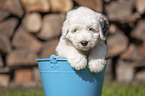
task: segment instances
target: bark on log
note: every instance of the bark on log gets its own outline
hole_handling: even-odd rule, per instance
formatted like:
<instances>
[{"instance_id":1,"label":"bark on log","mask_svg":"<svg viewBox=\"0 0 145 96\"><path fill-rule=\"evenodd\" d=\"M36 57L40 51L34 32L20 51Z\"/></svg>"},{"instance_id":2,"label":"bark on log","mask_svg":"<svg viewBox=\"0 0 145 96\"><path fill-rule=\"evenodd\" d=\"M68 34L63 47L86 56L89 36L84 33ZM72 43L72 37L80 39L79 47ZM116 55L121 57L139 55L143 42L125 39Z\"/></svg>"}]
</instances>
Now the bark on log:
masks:
<instances>
[{"instance_id":1,"label":"bark on log","mask_svg":"<svg viewBox=\"0 0 145 96\"><path fill-rule=\"evenodd\" d=\"M119 60L116 70L117 72L116 71L117 81L122 82L130 82L134 79L134 75L135 69L133 65L132 67L132 63L123 61L124 60Z\"/></svg>"},{"instance_id":2,"label":"bark on log","mask_svg":"<svg viewBox=\"0 0 145 96\"><path fill-rule=\"evenodd\" d=\"M29 31L29 32L36 33L41 29L42 23L42 19L39 13L29 13L31 14L27 14L23 21L23 25L25 29Z\"/></svg>"},{"instance_id":3,"label":"bark on log","mask_svg":"<svg viewBox=\"0 0 145 96\"><path fill-rule=\"evenodd\" d=\"M36 59L38 58L36 53L33 52L29 50L20 49L18 50L14 50L8 54L6 59L7 63L6 61L7 65L8 66L12 66L10 67L19 66L26 66L33 65L37 64Z\"/></svg>"},{"instance_id":4,"label":"bark on log","mask_svg":"<svg viewBox=\"0 0 145 96\"><path fill-rule=\"evenodd\" d=\"M123 31L122 33L119 29L116 33L108 37L108 40L107 40L109 48L108 49L108 54L111 55L115 56L118 55L126 49L128 45L128 41L129 42L127 37L123 34Z\"/></svg>"},{"instance_id":5,"label":"bark on log","mask_svg":"<svg viewBox=\"0 0 145 96\"><path fill-rule=\"evenodd\" d=\"M73 4L72 0L50 0L51 11L54 12L66 12L72 9L73 8Z\"/></svg>"},{"instance_id":6,"label":"bark on log","mask_svg":"<svg viewBox=\"0 0 145 96\"><path fill-rule=\"evenodd\" d=\"M58 43L58 39L51 41L44 44L42 49L40 50L42 50L40 56L41 58L45 58L48 57L49 58L52 54L56 54L55 49Z\"/></svg>"},{"instance_id":7,"label":"bark on log","mask_svg":"<svg viewBox=\"0 0 145 96\"><path fill-rule=\"evenodd\" d=\"M0 10L0 22L4 20L2 19L5 19L8 15L9 17L10 13L6 11L2 10Z\"/></svg>"},{"instance_id":8,"label":"bark on log","mask_svg":"<svg viewBox=\"0 0 145 96\"><path fill-rule=\"evenodd\" d=\"M38 37L44 40L49 40L51 38L52 40L52 38L60 35L62 23L63 22L63 18L59 15L55 14L50 14L52 15L46 15L43 19L43 26L41 31L38 35Z\"/></svg>"},{"instance_id":9,"label":"bark on log","mask_svg":"<svg viewBox=\"0 0 145 96\"><path fill-rule=\"evenodd\" d=\"M24 13L21 5L19 0L0 0L0 8L4 10L6 10L13 14L19 16L17 17L22 17Z\"/></svg>"},{"instance_id":10,"label":"bark on log","mask_svg":"<svg viewBox=\"0 0 145 96\"><path fill-rule=\"evenodd\" d=\"M41 47L42 43L32 35L25 31L24 30L21 26L17 31L12 42L12 44L15 48L20 49L26 49L31 50L37 52L38 52Z\"/></svg>"},{"instance_id":11,"label":"bark on log","mask_svg":"<svg viewBox=\"0 0 145 96\"><path fill-rule=\"evenodd\" d=\"M1 55L0 56L0 67L3 67L4 66L3 61Z\"/></svg>"},{"instance_id":12,"label":"bark on log","mask_svg":"<svg viewBox=\"0 0 145 96\"><path fill-rule=\"evenodd\" d=\"M128 49L122 53L120 58L122 59L135 61L144 60L145 58L139 51L135 45L134 44L130 44Z\"/></svg>"},{"instance_id":13,"label":"bark on log","mask_svg":"<svg viewBox=\"0 0 145 96\"><path fill-rule=\"evenodd\" d=\"M74 0L75 2L82 6L86 6L98 12L102 12L103 10L103 0Z\"/></svg>"},{"instance_id":14,"label":"bark on log","mask_svg":"<svg viewBox=\"0 0 145 96\"><path fill-rule=\"evenodd\" d=\"M10 38L12 35L17 24L18 24L18 20L14 18L9 18L11 19L8 19L5 21L1 23L0 24L0 34L6 36L8 38Z\"/></svg>"},{"instance_id":15,"label":"bark on log","mask_svg":"<svg viewBox=\"0 0 145 96\"><path fill-rule=\"evenodd\" d=\"M140 40L145 41L145 20L140 20L137 25L131 33L131 36Z\"/></svg>"},{"instance_id":16,"label":"bark on log","mask_svg":"<svg viewBox=\"0 0 145 96\"><path fill-rule=\"evenodd\" d=\"M37 11L42 12L48 12L50 10L50 6L48 0L21 0L27 12Z\"/></svg>"},{"instance_id":17,"label":"bark on log","mask_svg":"<svg viewBox=\"0 0 145 96\"><path fill-rule=\"evenodd\" d=\"M110 4L105 6L105 9L107 13L109 20L116 21L123 21L127 20L128 17L131 16L132 12L132 6L134 2L134 0L126 0L128 1L124 0L117 0L119 1L114 1L110 3Z\"/></svg>"},{"instance_id":18,"label":"bark on log","mask_svg":"<svg viewBox=\"0 0 145 96\"><path fill-rule=\"evenodd\" d=\"M135 2L136 6L136 8L139 13L142 14L145 12L145 0L136 0L136 4Z\"/></svg>"},{"instance_id":19,"label":"bark on log","mask_svg":"<svg viewBox=\"0 0 145 96\"><path fill-rule=\"evenodd\" d=\"M28 83L26 84L31 83L32 83L33 79L33 74L31 69L18 69L14 71L14 73L15 77L14 77L16 85L17 84L23 84Z\"/></svg>"},{"instance_id":20,"label":"bark on log","mask_svg":"<svg viewBox=\"0 0 145 96\"><path fill-rule=\"evenodd\" d=\"M8 87L9 86L10 76L7 74L0 74L0 87Z\"/></svg>"},{"instance_id":21,"label":"bark on log","mask_svg":"<svg viewBox=\"0 0 145 96\"><path fill-rule=\"evenodd\" d=\"M11 51L11 47L9 39L5 36L4 35L0 35L0 52L5 53L5 54Z\"/></svg>"}]
</instances>

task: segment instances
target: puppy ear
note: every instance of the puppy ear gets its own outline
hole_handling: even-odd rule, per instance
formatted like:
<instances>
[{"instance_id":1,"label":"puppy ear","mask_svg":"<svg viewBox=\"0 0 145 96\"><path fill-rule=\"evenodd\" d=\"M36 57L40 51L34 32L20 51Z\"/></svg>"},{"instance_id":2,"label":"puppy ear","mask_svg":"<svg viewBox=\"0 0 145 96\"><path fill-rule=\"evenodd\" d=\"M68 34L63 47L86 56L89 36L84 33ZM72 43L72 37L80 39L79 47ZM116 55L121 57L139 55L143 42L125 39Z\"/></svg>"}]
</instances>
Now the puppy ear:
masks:
<instances>
[{"instance_id":1,"label":"puppy ear","mask_svg":"<svg viewBox=\"0 0 145 96\"><path fill-rule=\"evenodd\" d=\"M74 14L76 9L72 10L68 12L67 11L66 18L66 19L63 24L62 31L62 38L65 39L66 39L67 35L69 32L69 30L70 20L69 20L72 14L73 15Z\"/></svg>"},{"instance_id":2,"label":"puppy ear","mask_svg":"<svg viewBox=\"0 0 145 96\"><path fill-rule=\"evenodd\" d=\"M108 20L107 19L103 17L100 21L100 37L102 40L106 40L107 35L109 28Z\"/></svg>"},{"instance_id":3,"label":"puppy ear","mask_svg":"<svg viewBox=\"0 0 145 96\"><path fill-rule=\"evenodd\" d=\"M62 31L62 38L65 39L69 31L68 26L68 20L66 19L63 24Z\"/></svg>"}]
</instances>

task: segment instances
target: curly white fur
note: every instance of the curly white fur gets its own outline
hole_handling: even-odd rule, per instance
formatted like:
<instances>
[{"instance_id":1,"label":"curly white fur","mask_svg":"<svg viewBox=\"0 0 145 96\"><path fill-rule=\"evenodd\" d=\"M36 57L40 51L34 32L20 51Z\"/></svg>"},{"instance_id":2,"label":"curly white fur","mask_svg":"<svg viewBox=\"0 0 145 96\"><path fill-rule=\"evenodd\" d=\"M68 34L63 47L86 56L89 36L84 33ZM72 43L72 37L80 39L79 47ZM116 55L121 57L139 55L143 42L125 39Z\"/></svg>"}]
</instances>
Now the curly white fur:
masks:
<instances>
[{"instance_id":1,"label":"curly white fur","mask_svg":"<svg viewBox=\"0 0 145 96\"><path fill-rule=\"evenodd\" d=\"M87 65L87 59L85 58L88 58L88 66L91 72L95 72L95 73L99 72L103 70L106 63L105 56L107 52L107 46L105 43L106 37L104 32L105 32L103 28L105 28L104 21L102 14L95 12L92 10L86 7L80 7L80 8L70 11L67 14L65 22L63 24L62 31L62 35L60 39L59 43L56 49L57 55L61 57L66 57L71 66L77 70L84 69Z\"/></svg>"}]
</instances>

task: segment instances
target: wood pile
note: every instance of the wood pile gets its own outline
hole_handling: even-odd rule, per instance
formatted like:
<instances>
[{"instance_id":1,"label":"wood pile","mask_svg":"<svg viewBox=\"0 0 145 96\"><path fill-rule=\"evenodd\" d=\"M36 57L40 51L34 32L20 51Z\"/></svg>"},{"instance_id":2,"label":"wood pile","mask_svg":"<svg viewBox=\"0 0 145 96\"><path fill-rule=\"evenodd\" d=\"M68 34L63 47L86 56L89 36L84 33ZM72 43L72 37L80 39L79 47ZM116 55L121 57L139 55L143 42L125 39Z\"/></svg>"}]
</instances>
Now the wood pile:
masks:
<instances>
[{"instance_id":1,"label":"wood pile","mask_svg":"<svg viewBox=\"0 0 145 96\"><path fill-rule=\"evenodd\" d=\"M112 80L114 79L118 81L123 81L128 82L136 80L145 82L145 65L145 4L145 0L0 0L0 87L5 87L19 85L34 85L41 84L41 80L38 67L37 68L37 63L35 59L40 58L48 58L50 55L55 53L55 48L58 42L61 31L61 27L63 22L65 18L65 13L70 10L77 7L82 6L86 6L91 8L94 10L102 13L108 17L110 25L110 28L107 41L109 46L109 50L108 54L114 57L108 61L108 65L106 73L106 80Z\"/></svg>"}]
</instances>

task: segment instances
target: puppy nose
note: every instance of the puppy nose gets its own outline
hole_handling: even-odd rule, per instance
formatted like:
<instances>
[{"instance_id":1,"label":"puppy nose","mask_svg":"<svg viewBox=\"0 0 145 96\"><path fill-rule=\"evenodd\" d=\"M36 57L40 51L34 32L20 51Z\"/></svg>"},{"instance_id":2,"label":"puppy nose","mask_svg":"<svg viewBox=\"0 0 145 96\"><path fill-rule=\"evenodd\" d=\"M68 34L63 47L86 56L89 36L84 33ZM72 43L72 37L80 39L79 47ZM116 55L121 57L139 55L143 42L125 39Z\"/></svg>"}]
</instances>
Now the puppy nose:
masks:
<instances>
[{"instance_id":1,"label":"puppy nose","mask_svg":"<svg viewBox=\"0 0 145 96\"><path fill-rule=\"evenodd\" d=\"M89 41L83 41L80 43L84 46L87 46L88 42Z\"/></svg>"}]
</instances>

